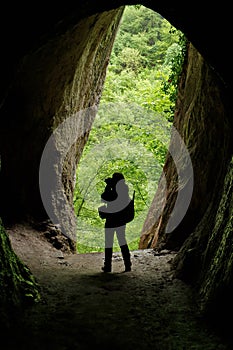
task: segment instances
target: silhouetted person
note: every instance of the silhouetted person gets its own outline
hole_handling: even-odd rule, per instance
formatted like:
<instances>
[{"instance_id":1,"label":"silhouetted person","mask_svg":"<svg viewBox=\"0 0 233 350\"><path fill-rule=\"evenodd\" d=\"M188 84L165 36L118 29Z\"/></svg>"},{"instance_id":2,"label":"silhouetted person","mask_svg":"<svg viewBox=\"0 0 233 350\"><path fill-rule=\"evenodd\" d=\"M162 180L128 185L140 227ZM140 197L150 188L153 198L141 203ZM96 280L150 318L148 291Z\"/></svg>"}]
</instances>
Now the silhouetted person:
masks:
<instances>
[{"instance_id":1,"label":"silhouetted person","mask_svg":"<svg viewBox=\"0 0 233 350\"><path fill-rule=\"evenodd\" d=\"M128 186L125 182L123 174L119 173L114 173L112 178L105 179L106 185L105 189L101 196L101 200L106 204L99 209L99 214L102 219L106 219L105 224L105 258L104 267L101 268L105 272L111 272L112 262L112 255L114 236L115 231L121 250L122 255L124 262L125 268L125 272L131 271L131 265L130 254L128 246L125 235L126 223L132 220L132 216L130 219L129 217L130 213L129 210L130 208L129 203L132 203L129 194L129 190ZM133 215L134 217L134 207L133 209Z\"/></svg>"}]
</instances>

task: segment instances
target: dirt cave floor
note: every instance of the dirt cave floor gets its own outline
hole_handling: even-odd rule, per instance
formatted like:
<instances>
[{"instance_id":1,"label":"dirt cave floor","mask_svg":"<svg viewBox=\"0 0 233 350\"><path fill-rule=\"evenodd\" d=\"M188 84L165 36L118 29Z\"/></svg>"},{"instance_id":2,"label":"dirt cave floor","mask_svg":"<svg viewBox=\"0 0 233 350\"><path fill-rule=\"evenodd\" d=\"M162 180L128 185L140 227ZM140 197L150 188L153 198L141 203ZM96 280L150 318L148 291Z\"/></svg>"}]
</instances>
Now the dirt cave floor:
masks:
<instances>
[{"instance_id":1,"label":"dirt cave floor","mask_svg":"<svg viewBox=\"0 0 233 350\"><path fill-rule=\"evenodd\" d=\"M157 253L151 249L131 251L132 263L132 271L124 273L123 261L120 252L114 252L113 257L113 273L104 273L100 270L103 265L104 253L74 254L68 254L54 248L47 240L42 233L26 225L16 225L7 231L9 235L13 248L22 261L29 267L41 287L42 301L26 310L18 328L14 330L11 337L2 349L33 350L82 350L98 348L103 350L107 349L162 350L185 350L196 349L205 350L232 349L207 325L198 312L195 294L190 287L180 280L173 278L171 262L176 253L169 251L164 251Z\"/></svg>"}]
</instances>

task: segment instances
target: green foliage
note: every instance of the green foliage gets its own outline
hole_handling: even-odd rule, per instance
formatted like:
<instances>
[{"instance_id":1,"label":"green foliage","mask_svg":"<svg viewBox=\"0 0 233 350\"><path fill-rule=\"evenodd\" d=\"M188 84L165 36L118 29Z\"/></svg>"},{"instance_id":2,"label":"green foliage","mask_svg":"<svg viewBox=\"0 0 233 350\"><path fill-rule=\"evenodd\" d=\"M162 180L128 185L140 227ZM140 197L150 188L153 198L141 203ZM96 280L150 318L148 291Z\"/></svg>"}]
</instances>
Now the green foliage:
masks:
<instances>
[{"instance_id":1,"label":"green foliage","mask_svg":"<svg viewBox=\"0 0 233 350\"><path fill-rule=\"evenodd\" d=\"M168 48L164 62L164 66L169 67L169 76L166 82L164 82L163 87L163 91L167 94L168 94L172 105L176 105L175 104L177 97L177 92L178 84L186 54L187 50L187 41L184 35L180 33L179 40L179 44L175 43L173 44Z\"/></svg>"},{"instance_id":2,"label":"green foliage","mask_svg":"<svg viewBox=\"0 0 233 350\"><path fill-rule=\"evenodd\" d=\"M179 31L172 27L170 23L161 16L145 7L141 6L138 8L128 6L125 10L119 31L114 44L103 93L102 98L102 103L115 102L136 102L141 106L158 113L172 122L177 94L177 86L183 63L186 50L186 40L183 34Z\"/></svg>"},{"instance_id":3,"label":"green foliage","mask_svg":"<svg viewBox=\"0 0 233 350\"><path fill-rule=\"evenodd\" d=\"M123 172L131 194L136 190L135 207L135 219L131 223L127 225L127 235L130 247L135 247L136 242L138 243L140 232L159 180L167 151L170 135L170 123L164 118L156 116L154 112L144 109L137 104L121 103L110 103L106 104L101 104L81 160L77 172L77 183L74 202L75 208L78 218L78 252L87 251L88 246L92 247L91 251L103 251L104 243L103 229L104 223L98 216L98 208L101 204L100 198L105 186L104 178L111 177L114 172ZM115 250L117 246L117 242L115 242Z\"/></svg>"},{"instance_id":4,"label":"green foliage","mask_svg":"<svg viewBox=\"0 0 233 350\"><path fill-rule=\"evenodd\" d=\"M138 72L142 62L142 57L138 49L131 48L129 47L125 47L127 48L123 48L118 57L119 72L120 72L123 70L131 70L137 73Z\"/></svg>"},{"instance_id":5,"label":"green foliage","mask_svg":"<svg viewBox=\"0 0 233 350\"><path fill-rule=\"evenodd\" d=\"M137 9L131 6L126 6L121 23L113 48L112 57L111 55L110 65L117 65L119 56L125 48L131 48L136 50L140 53L142 60L141 69L157 67L163 63L166 54L166 50L175 42L179 43L180 32L175 29L171 24L160 15L143 6Z\"/></svg>"},{"instance_id":6,"label":"green foliage","mask_svg":"<svg viewBox=\"0 0 233 350\"><path fill-rule=\"evenodd\" d=\"M127 235L130 248L137 250L140 232L156 189L161 174L169 143L171 122L173 118L179 76L181 72L185 51L185 37L173 27L163 17L143 6L126 6L113 48L99 110L77 171L77 185L75 191L74 204L78 219L78 252L97 251L102 251L104 247L103 221L98 217L98 207L101 203L100 196L105 187L104 179L111 176L116 171L123 172L131 192L136 189L135 207L136 211L135 219L127 225ZM115 249L117 249L117 242L115 241Z\"/></svg>"}]
</instances>

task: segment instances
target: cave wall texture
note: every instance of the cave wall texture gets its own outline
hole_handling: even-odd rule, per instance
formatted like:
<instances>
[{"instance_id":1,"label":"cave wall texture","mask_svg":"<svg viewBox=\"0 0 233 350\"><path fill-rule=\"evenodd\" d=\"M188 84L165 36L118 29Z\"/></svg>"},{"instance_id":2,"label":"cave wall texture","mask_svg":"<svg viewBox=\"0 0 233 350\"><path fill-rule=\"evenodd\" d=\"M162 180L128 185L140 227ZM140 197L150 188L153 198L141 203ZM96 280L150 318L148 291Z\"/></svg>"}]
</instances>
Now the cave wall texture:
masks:
<instances>
[{"instance_id":1,"label":"cave wall texture","mask_svg":"<svg viewBox=\"0 0 233 350\"><path fill-rule=\"evenodd\" d=\"M167 224L175 204L178 192L185 189L190 179L186 179L186 183L179 184L176 167L169 152L164 168L164 173L167 180L167 184L166 201L163 209L162 195L162 186L159 187L152 205L150 209L142 231L141 240L140 244L141 248L154 247L161 249L164 245L170 249L179 249L185 240L195 228L211 203L213 199L214 194L218 192L220 187L223 182L224 173L221 171L230 160L231 140L231 130L224 92L225 87L202 56L191 43L188 47L187 60L180 80L179 91L174 119L174 125L184 141L191 158L194 175L194 186L191 201L186 214L180 224L171 232L167 232ZM173 144L176 148L176 136L172 136L170 148ZM158 210L161 214L157 221L154 220L155 214Z\"/></svg>"},{"instance_id":2,"label":"cave wall texture","mask_svg":"<svg viewBox=\"0 0 233 350\"><path fill-rule=\"evenodd\" d=\"M122 10L114 10L107 13L94 15L71 26L61 35L55 36L42 45L23 57L9 92L5 99L2 108L4 115L3 131L1 135L1 143L4 148L2 155L2 172L1 177L2 189L2 199L4 198L3 216L18 216L27 215L38 216L43 215L43 208L38 187L38 177L41 155L47 140L56 127L79 110L98 104L105 75L106 67L111 50L111 46L114 39L114 35ZM73 180L77 163L88 135L80 138L67 157L63 172L69 174L63 177L64 187L70 202L72 202ZM16 176L16 168L20 169ZM7 182L11 186L6 186Z\"/></svg>"},{"instance_id":3,"label":"cave wall texture","mask_svg":"<svg viewBox=\"0 0 233 350\"><path fill-rule=\"evenodd\" d=\"M124 5L138 3L134 1L115 0L108 2L101 0L94 3L90 1L70 1L58 4L50 9L42 2L34 2L31 7L23 3L14 6L14 11L8 3L1 13L1 60L2 72L0 90L0 111L1 115L0 138L1 169L0 176L0 215L5 223L30 217L39 221L46 217L39 190L38 172L42 151L53 130L63 121L80 110L98 105L104 81L109 56ZM224 1L203 7L198 2L192 3L192 7L185 6L180 2L146 0L141 3L160 13L176 27L184 32L190 42L187 59L180 83L174 125L182 136L190 153L194 171L194 192L187 214L175 231L167 234L165 228L176 199L177 189L177 172L169 154L164 169L167 181L167 199L162 216L158 222L153 222L153 214L156 210L156 202L151 206L142 234L140 246L175 249L179 251L174 265L178 276L198 286L202 302L202 309L216 309L216 305L222 305L222 309L230 310L232 287L232 160L232 108L230 101L232 90L230 54L226 51L231 41L230 16L230 4ZM66 159L63 174L64 192L71 204L74 182L74 172L87 138L88 132L73 145ZM1 255L0 259L6 259L11 254L6 252L5 256ZM57 176L55 167L53 176ZM8 267L4 271L9 274Z\"/></svg>"}]
</instances>

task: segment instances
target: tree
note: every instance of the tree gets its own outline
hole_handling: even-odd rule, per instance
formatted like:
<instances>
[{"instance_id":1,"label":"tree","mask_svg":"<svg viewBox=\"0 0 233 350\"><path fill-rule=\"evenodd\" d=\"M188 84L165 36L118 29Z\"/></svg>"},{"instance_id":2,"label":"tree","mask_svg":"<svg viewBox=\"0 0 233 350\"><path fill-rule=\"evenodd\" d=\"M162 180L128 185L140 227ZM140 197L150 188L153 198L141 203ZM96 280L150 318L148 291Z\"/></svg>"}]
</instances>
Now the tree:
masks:
<instances>
[{"instance_id":1,"label":"tree","mask_svg":"<svg viewBox=\"0 0 233 350\"><path fill-rule=\"evenodd\" d=\"M100 196L104 189L105 185L104 179L112 176L113 172L123 172L129 186L131 195L135 189L136 193L135 203L136 213L134 221L127 225L127 233L130 248L135 250L138 246L140 228L144 221L162 171L162 167L167 150L170 136L170 125L165 119L161 120L156 116L154 112L144 109L135 103L131 104L119 103L109 103L107 104L101 104L90 134L88 142L77 170L77 185L75 191L75 210L78 216L78 250L82 249L92 251L94 250L99 251L103 250L104 246L102 231L103 227L103 222L98 215L98 206L100 206Z\"/></svg>"},{"instance_id":2,"label":"tree","mask_svg":"<svg viewBox=\"0 0 233 350\"><path fill-rule=\"evenodd\" d=\"M77 170L77 183L74 202L75 208L78 218L78 251L100 251L104 250L103 233L103 222L98 215L98 206L100 206L100 196L105 186L104 179L111 176L113 172L118 171L123 173L130 186L130 191L136 190L135 206L136 210L135 219L127 226L130 249L138 249L140 228L144 221L160 177L167 152L170 135L170 130L175 101L177 83L182 63L183 48L180 43L180 33L174 28L160 15L142 6L138 7L126 7L113 49L98 113L95 120L87 143Z\"/></svg>"},{"instance_id":3,"label":"tree","mask_svg":"<svg viewBox=\"0 0 233 350\"><path fill-rule=\"evenodd\" d=\"M128 6L125 10L120 28L115 41L102 96L102 103L113 102L136 102L145 108L150 109L164 116L168 120L172 122L176 98L178 79L180 74L185 52L184 37L182 33L178 31L166 20L158 14L142 6L139 9L134 7Z\"/></svg>"}]
</instances>

